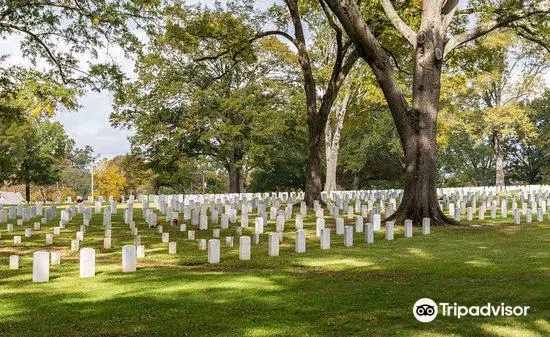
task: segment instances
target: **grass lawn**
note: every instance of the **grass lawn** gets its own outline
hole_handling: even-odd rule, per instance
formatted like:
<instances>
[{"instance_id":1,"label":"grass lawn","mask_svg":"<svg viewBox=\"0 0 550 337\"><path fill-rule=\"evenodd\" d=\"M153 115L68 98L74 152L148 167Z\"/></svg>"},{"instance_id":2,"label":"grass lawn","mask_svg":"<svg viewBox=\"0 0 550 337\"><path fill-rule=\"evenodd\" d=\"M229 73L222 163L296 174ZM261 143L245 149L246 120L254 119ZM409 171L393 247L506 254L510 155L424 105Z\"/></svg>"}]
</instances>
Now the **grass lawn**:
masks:
<instances>
[{"instance_id":1,"label":"grass lawn","mask_svg":"<svg viewBox=\"0 0 550 337\"><path fill-rule=\"evenodd\" d=\"M24 237L24 225L7 234L3 223L0 241L0 336L420 336L550 336L550 222L546 214L544 222L513 226L511 214L507 219L486 219L481 227L432 227L432 235L420 236L420 229L415 227L413 239L403 239L403 228L397 228L395 241L384 241L384 230L376 232L374 244L364 244L364 233L354 233L354 248L343 248L343 236L332 233L331 250L322 251L314 234L314 216L311 210L304 222L307 232L307 253L294 254L294 220L287 223L279 257L267 257L267 234L262 235L260 245L252 245L252 261L238 261L238 239L233 249L225 247L225 236L234 234L234 229L222 230L221 264L207 265L207 251L199 251L197 241L190 241L175 227L164 226L170 233L170 241L178 241L178 254L168 256L168 244L161 243L160 234L144 225L140 208L135 207L134 218L146 249L146 259L138 259L137 273L121 273L121 246L134 243L129 228L122 222L122 209L112 216L112 250L104 251L102 216L95 213L80 247L96 247L96 278L79 279L78 254L70 251L70 242L82 221L82 214L77 215L54 241L54 246L45 246L45 236L58 221L58 217L28 239ZM526 317L437 317L432 323L419 323L412 315L412 305L423 296L438 302L456 302L462 305L483 305L487 303L531 306ZM61 250L61 265L50 266L50 283L32 283L32 252L39 250ZM9 254L21 254L20 270L8 270ZM22 247L13 247L13 235L22 235ZM253 219L250 227L244 230L243 235L253 234ZM271 220L265 230L273 232L275 225ZM207 238L207 233L197 232L197 238Z\"/></svg>"}]
</instances>

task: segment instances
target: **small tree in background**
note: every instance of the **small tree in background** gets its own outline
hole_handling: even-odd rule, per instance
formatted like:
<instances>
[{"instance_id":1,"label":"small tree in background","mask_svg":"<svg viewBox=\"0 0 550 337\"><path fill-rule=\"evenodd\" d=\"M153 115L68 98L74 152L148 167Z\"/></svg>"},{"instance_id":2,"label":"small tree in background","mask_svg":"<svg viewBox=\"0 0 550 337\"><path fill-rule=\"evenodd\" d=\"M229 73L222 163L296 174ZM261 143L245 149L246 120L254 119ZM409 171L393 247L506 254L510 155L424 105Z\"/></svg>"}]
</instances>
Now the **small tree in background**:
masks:
<instances>
[{"instance_id":1,"label":"small tree in background","mask_svg":"<svg viewBox=\"0 0 550 337\"><path fill-rule=\"evenodd\" d=\"M97 186L98 195L102 195L105 197L113 196L114 198L118 199L123 192L127 185L126 178L120 167L122 157L116 157L111 160L106 158L102 159L94 169L95 179L95 183Z\"/></svg>"}]
</instances>

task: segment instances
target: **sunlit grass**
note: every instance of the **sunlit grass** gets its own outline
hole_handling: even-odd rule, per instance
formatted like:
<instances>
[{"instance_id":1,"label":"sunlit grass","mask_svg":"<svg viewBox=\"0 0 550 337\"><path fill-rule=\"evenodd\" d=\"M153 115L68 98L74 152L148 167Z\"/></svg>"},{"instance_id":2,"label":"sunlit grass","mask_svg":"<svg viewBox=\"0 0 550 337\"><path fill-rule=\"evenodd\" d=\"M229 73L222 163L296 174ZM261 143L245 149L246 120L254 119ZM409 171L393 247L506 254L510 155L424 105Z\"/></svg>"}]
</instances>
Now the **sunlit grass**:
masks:
<instances>
[{"instance_id":1,"label":"sunlit grass","mask_svg":"<svg viewBox=\"0 0 550 337\"><path fill-rule=\"evenodd\" d=\"M233 248L225 247L225 235L236 235L234 227L221 231L221 264L207 265L207 251L199 251L197 241L189 241L178 227L164 226L172 241L177 241L178 254L170 255L159 234L144 225L139 207L135 207L134 217L146 249L146 258L138 260L137 273L121 273L121 246L134 242L129 229L122 221L122 210L113 216L112 249L104 251L102 215L95 214L80 246L96 248L96 278L79 279L77 252L70 252L70 243L82 221L82 215L77 215L55 240L53 246L46 246L44 237L59 219L34 232L30 239L24 238L22 247L13 247L13 235L23 235L26 224L9 233L3 230L0 240L0 336L395 336L547 336L550 332L550 248L550 221L536 222L514 226L512 217L472 221L480 227L433 227L431 236L422 236L416 227L413 238L404 240L402 228L396 228L395 241L385 241L384 228L375 234L375 243L366 245L364 233L354 233L354 247L343 247L343 237L332 232L330 251L320 250L319 238L314 235L315 220L312 211L304 221L307 237L307 252L303 254L294 253L294 220L288 221L279 257L267 257L267 234L262 234L259 245L252 245L252 261L238 260L238 238ZM433 322L425 324L416 321L412 314L412 304L421 297L429 297L437 301L456 302L466 305L482 305L488 302L531 306L532 312L526 317L482 317L466 318L439 317ZM50 282L41 284L32 283L32 252L37 250L61 250L61 264L50 268ZM8 270L8 256L14 253L21 254L20 270ZM196 231L198 238L209 238L213 232ZM252 225L243 230L243 235L254 235ZM268 221L266 232L275 230L274 221ZM332 225L335 221L327 217L327 224Z\"/></svg>"}]
</instances>

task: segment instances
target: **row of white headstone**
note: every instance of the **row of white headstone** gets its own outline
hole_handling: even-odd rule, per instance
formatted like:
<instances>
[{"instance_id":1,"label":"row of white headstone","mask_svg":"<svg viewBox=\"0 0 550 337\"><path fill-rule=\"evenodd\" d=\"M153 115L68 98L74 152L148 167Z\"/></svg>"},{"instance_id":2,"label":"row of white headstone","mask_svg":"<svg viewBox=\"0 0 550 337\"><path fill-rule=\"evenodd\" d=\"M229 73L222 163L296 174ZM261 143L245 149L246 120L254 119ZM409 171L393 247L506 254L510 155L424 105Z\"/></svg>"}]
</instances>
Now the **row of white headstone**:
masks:
<instances>
[{"instance_id":1,"label":"row of white headstone","mask_svg":"<svg viewBox=\"0 0 550 337\"><path fill-rule=\"evenodd\" d=\"M49 264L55 265L60 263L60 252L51 252L39 251L33 253L33 282L49 282ZM145 258L145 249L143 245L127 245L122 247L122 272L135 272L137 268L137 258ZM80 253L80 278L95 277L95 248L81 248ZM215 264L220 262L220 239L208 239L208 263ZM239 260L250 260L251 254L251 237L242 235L239 239ZM279 246L282 239L282 232L269 233L268 250L268 256L279 256ZM306 253L306 230L300 229L295 232L295 253ZM331 228L322 228L320 235L320 249L325 250L330 249L331 237ZM343 231L344 237L344 247L353 247L353 240L354 226L345 226ZM374 227L373 223L367 223L365 234L365 242L369 244L374 242ZM169 242L167 233L162 233L162 241L168 243L169 254L176 254L176 242ZM394 222L386 222L386 240L394 240ZM411 238L413 234L412 220L405 220L404 238ZM10 269L19 269L19 255L10 255ZM429 218L423 219L422 234L427 236L430 232L430 223ZM199 242L199 249L206 250L206 240L202 238ZM226 237L226 246L233 247L233 237ZM78 250L78 239L71 242L72 250ZM356 224L356 232L363 232L361 224Z\"/></svg>"}]
</instances>

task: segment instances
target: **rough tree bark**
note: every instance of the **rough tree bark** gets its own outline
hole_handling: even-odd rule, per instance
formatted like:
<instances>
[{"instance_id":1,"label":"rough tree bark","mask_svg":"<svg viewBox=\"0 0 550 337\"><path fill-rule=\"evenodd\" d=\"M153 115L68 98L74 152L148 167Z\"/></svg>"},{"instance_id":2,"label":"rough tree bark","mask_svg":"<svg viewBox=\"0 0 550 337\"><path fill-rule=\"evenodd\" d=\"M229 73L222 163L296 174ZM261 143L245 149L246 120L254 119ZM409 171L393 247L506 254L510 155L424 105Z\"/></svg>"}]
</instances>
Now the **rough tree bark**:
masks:
<instances>
[{"instance_id":1,"label":"rough tree bark","mask_svg":"<svg viewBox=\"0 0 550 337\"><path fill-rule=\"evenodd\" d=\"M233 151L229 159L228 168L230 193L242 193L243 181L242 169L241 162L243 158L243 153L242 146L237 146Z\"/></svg>"},{"instance_id":2,"label":"rough tree bark","mask_svg":"<svg viewBox=\"0 0 550 337\"><path fill-rule=\"evenodd\" d=\"M373 34L364 18L358 5L354 0L324 0L341 23L348 35L353 41L361 56L372 70L385 97L395 123L405 155L406 173L403 200L396 211L390 218L401 224L407 219L411 219L415 224L420 224L423 217L430 217L435 224L456 222L444 215L438 204L436 189L436 124L439 101L442 61L444 56L460 45L484 35L495 29L536 14L545 14L548 10L548 1L544 1L538 6L529 11L522 11L508 15L503 19L480 23L476 26L445 41L447 29L456 11L458 0L423 0L420 27L418 34L405 24L394 9L390 0L381 0L385 12L391 23L406 39L414 49L414 67L412 97L412 106L409 105L396 80L390 61L390 57Z\"/></svg>"},{"instance_id":3,"label":"rough tree bark","mask_svg":"<svg viewBox=\"0 0 550 337\"><path fill-rule=\"evenodd\" d=\"M326 122L325 135L325 145L326 167L325 191L332 191L337 189L337 177L336 173L339 151L341 134L344 124L345 117L351 96L351 91L347 91L340 105L336 112L334 129L330 122Z\"/></svg>"},{"instance_id":4,"label":"rough tree bark","mask_svg":"<svg viewBox=\"0 0 550 337\"><path fill-rule=\"evenodd\" d=\"M304 194L304 200L308 206L312 206L315 200L319 200L323 188L322 179L322 170L321 151L323 143L323 135L328 117L341 86L358 58L356 51L350 49L351 43L343 43L343 33L330 16L323 2L321 4L336 35L336 57L329 81L319 107L317 105L317 88L312 69L303 29L302 19L299 15L298 0L284 0L290 14L294 31L294 36L291 40L297 48L299 61L303 77L303 84L306 97L308 133L308 154L306 160L306 182ZM289 36L281 34L287 38Z\"/></svg>"},{"instance_id":5,"label":"rough tree bark","mask_svg":"<svg viewBox=\"0 0 550 337\"><path fill-rule=\"evenodd\" d=\"M504 162L504 152L502 135L498 131L494 131L492 135L492 141L493 151L495 159L495 174L496 172L495 184L499 189L505 186Z\"/></svg>"},{"instance_id":6,"label":"rough tree bark","mask_svg":"<svg viewBox=\"0 0 550 337\"><path fill-rule=\"evenodd\" d=\"M27 203L30 203L30 183L29 181L25 181L25 199Z\"/></svg>"},{"instance_id":7,"label":"rough tree bark","mask_svg":"<svg viewBox=\"0 0 550 337\"><path fill-rule=\"evenodd\" d=\"M354 190L359 190L360 180L359 172L354 172L353 174L353 178L352 185Z\"/></svg>"}]
</instances>

